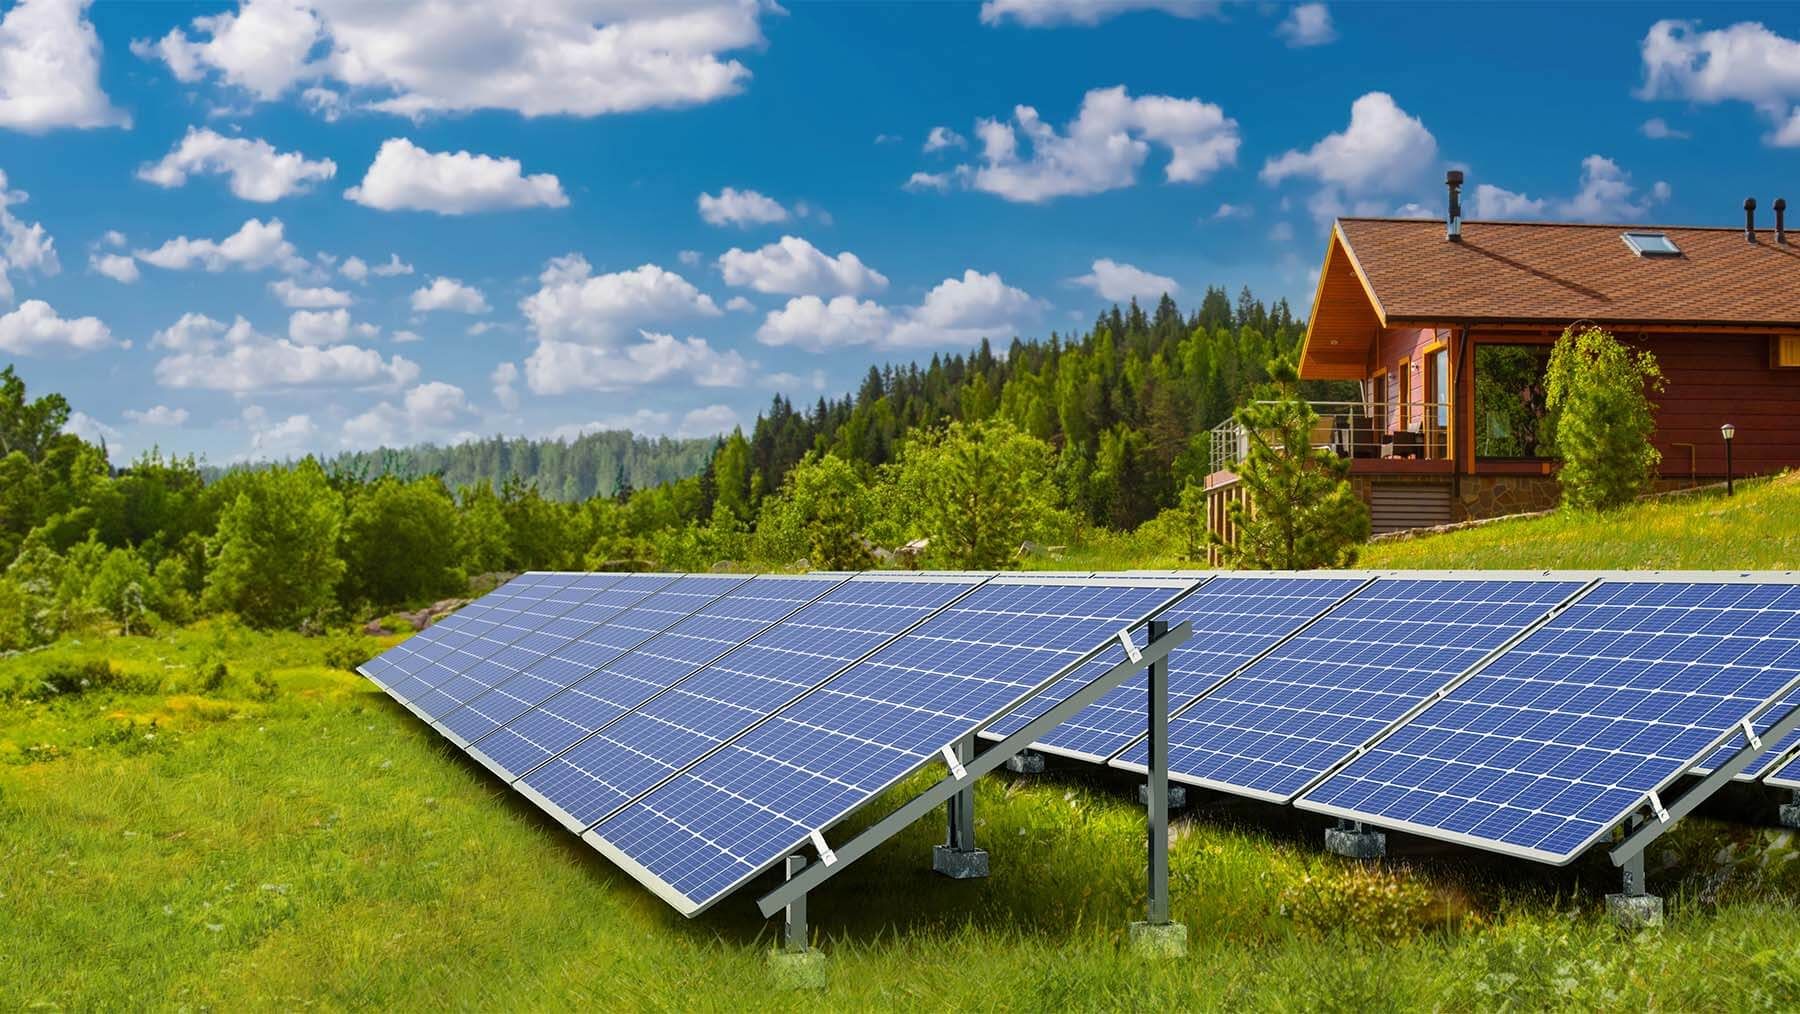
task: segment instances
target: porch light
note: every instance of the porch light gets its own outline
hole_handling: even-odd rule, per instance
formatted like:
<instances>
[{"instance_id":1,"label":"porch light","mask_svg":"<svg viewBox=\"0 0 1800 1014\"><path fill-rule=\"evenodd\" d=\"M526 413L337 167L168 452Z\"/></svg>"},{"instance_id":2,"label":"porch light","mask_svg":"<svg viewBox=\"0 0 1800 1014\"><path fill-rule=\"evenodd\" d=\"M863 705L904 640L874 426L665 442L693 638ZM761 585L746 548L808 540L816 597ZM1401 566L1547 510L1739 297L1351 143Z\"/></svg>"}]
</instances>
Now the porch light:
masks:
<instances>
[{"instance_id":1,"label":"porch light","mask_svg":"<svg viewBox=\"0 0 1800 1014\"><path fill-rule=\"evenodd\" d=\"M1735 426L1728 422L1721 425L1720 430L1725 446L1726 455L1727 487L1728 496L1734 495L1734 482L1732 458L1732 446L1735 433Z\"/></svg>"}]
</instances>

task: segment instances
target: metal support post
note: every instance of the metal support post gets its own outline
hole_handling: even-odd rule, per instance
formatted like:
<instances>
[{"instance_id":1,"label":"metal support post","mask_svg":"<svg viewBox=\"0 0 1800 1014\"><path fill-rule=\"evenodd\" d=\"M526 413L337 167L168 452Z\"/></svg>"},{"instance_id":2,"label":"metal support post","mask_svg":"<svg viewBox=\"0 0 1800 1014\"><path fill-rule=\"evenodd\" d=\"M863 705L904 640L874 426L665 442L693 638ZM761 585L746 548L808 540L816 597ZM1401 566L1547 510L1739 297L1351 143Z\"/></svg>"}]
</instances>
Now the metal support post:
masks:
<instances>
[{"instance_id":1,"label":"metal support post","mask_svg":"<svg viewBox=\"0 0 1800 1014\"><path fill-rule=\"evenodd\" d=\"M1661 924L1663 917L1663 900L1659 897L1645 892L1645 863L1643 851L1640 849L1624 859L1620 866L1622 873L1622 892L1606 895L1606 908L1616 924L1625 929L1639 929ZM1627 836L1645 822L1642 816L1634 814L1626 820Z\"/></svg>"},{"instance_id":2,"label":"metal support post","mask_svg":"<svg viewBox=\"0 0 1800 1014\"><path fill-rule=\"evenodd\" d=\"M956 879L971 879L985 877L989 875L989 857L986 851L975 847L974 786L972 780L967 788L950 797L946 804L948 823L946 843L933 848L933 872ZM974 759L975 741L972 735L957 743L955 751L958 761L965 766Z\"/></svg>"},{"instance_id":3,"label":"metal support post","mask_svg":"<svg viewBox=\"0 0 1800 1014\"><path fill-rule=\"evenodd\" d=\"M826 983L825 956L821 952L811 949L807 924L807 894L802 892L789 899L783 910L783 945L769 954L769 966L777 986L784 989L797 990L823 989ZM790 855L785 862L786 877L791 881L807 867L806 857L799 855Z\"/></svg>"},{"instance_id":4,"label":"metal support post","mask_svg":"<svg viewBox=\"0 0 1800 1014\"><path fill-rule=\"evenodd\" d=\"M1146 789L1147 842L1147 919L1129 927L1134 949L1143 954L1165 957L1178 957L1186 953L1186 925L1172 923L1170 918L1168 842L1169 838L1168 749L1168 665L1165 657L1155 661L1148 668L1147 716L1148 782ZM1149 639L1153 642L1167 633L1168 623L1162 620L1152 620L1149 625Z\"/></svg>"},{"instance_id":5,"label":"metal support post","mask_svg":"<svg viewBox=\"0 0 1800 1014\"><path fill-rule=\"evenodd\" d=\"M1778 812L1778 821L1781 826L1792 828L1800 828L1800 789L1794 789L1790 802L1780 805Z\"/></svg>"}]
</instances>

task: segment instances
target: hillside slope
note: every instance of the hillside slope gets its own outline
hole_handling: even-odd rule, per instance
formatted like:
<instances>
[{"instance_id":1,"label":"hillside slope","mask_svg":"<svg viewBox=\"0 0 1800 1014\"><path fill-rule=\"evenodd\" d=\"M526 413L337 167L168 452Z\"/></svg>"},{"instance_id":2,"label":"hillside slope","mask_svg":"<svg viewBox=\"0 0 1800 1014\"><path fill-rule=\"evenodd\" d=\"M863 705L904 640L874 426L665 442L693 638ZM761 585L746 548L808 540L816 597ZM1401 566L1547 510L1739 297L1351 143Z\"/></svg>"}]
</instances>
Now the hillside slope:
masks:
<instances>
[{"instance_id":1,"label":"hillside slope","mask_svg":"<svg viewBox=\"0 0 1800 1014\"><path fill-rule=\"evenodd\" d=\"M1800 569L1800 473L1788 473L1768 480L1739 484L1735 497L1712 493L1647 501L1605 515L1558 515L1501 522L1460 531L1373 544L1364 553L1358 565L1374 568L1573 569Z\"/></svg>"}]
</instances>

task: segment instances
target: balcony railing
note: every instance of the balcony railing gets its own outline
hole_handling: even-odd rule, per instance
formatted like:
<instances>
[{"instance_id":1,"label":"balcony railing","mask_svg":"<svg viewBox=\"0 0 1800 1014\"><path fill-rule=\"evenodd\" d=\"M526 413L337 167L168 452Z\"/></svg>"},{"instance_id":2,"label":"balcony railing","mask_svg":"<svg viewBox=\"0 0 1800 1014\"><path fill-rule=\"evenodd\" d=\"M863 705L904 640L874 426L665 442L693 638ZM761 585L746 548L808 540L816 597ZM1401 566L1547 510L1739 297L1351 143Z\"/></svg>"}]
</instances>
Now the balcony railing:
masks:
<instances>
[{"instance_id":1,"label":"balcony railing","mask_svg":"<svg viewBox=\"0 0 1800 1014\"><path fill-rule=\"evenodd\" d=\"M1452 416L1449 402L1410 402L1371 407L1360 402L1311 402L1311 407L1319 417L1311 433L1312 447L1332 450L1344 458L1442 460L1449 456L1448 423ZM1233 471L1249 452L1249 435L1233 417L1212 428L1210 439L1210 473Z\"/></svg>"}]
</instances>

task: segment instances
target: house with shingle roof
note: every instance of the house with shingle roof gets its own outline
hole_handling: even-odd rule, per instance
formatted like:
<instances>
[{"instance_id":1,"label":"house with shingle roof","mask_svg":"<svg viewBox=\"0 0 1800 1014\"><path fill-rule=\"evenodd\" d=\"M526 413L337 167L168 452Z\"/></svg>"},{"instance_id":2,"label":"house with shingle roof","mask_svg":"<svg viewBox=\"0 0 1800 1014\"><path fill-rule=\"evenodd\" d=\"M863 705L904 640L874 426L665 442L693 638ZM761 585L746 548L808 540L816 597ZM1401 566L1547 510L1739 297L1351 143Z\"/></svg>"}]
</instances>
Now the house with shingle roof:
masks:
<instances>
[{"instance_id":1,"label":"house with shingle roof","mask_svg":"<svg viewBox=\"0 0 1800 1014\"><path fill-rule=\"evenodd\" d=\"M1333 224L1299 361L1301 379L1344 382L1347 398L1314 404L1322 419L1314 440L1351 458L1351 478L1371 508L1376 532L1545 508L1556 504L1555 461L1543 440L1545 369L1552 345L1567 327L1594 324L1655 355L1665 375L1654 440L1662 454L1661 484L1670 487L1724 477L1728 463L1720 426L1734 425L1733 471L1742 476L1800 466L1800 245L1786 230L1785 201L1776 200L1774 229L1758 229L1754 201L1746 201L1743 228L1461 220L1458 194L1463 174L1450 173L1448 217L1441 219L1343 218ZM1214 518L1222 525L1225 501L1239 493L1232 467L1243 452L1242 436L1229 421L1213 433Z\"/></svg>"}]
</instances>

